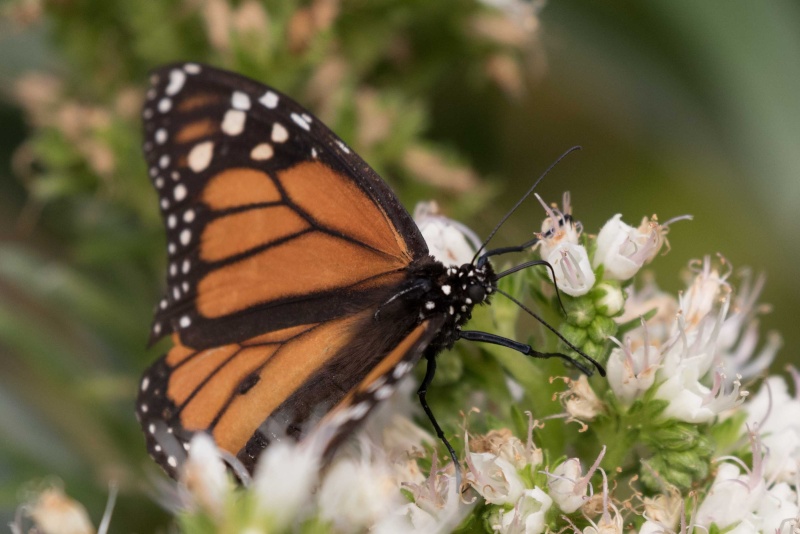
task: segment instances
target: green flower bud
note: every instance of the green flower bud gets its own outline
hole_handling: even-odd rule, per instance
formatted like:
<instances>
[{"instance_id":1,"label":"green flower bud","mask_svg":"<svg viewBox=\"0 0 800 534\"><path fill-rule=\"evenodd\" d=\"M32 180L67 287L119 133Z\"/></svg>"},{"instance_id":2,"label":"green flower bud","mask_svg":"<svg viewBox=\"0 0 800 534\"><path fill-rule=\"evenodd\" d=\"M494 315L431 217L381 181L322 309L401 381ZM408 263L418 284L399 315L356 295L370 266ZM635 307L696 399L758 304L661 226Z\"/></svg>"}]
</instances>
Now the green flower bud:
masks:
<instances>
[{"instance_id":1,"label":"green flower bud","mask_svg":"<svg viewBox=\"0 0 800 534\"><path fill-rule=\"evenodd\" d=\"M625 296L618 281L603 281L595 286L589 294L594 300L595 307L597 312L608 317L616 316L622 312L625 302Z\"/></svg>"},{"instance_id":2,"label":"green flower bud","mask_svg":"<svg viewBox=\"0 0 800 534\"><path fill-rule=\"evenodd\" d=\"M613 319L600 315L599 315L594 318L587 331L589 338L593 341L599 344L605 342L609 336L615 335L617 331L617 326Z\"/></svg>"},{"instance_id":3,"label":"green flower bud","mask_svg":"<svg viewBox=\"0 0 800 534\"><path fill-rule=\"evenodd\" d=\"M589 298L579 298L573 300L567 308L567 321L571 324L583 328L589 326L596 315L595 305Z\"/></svg>"}]
</instances>

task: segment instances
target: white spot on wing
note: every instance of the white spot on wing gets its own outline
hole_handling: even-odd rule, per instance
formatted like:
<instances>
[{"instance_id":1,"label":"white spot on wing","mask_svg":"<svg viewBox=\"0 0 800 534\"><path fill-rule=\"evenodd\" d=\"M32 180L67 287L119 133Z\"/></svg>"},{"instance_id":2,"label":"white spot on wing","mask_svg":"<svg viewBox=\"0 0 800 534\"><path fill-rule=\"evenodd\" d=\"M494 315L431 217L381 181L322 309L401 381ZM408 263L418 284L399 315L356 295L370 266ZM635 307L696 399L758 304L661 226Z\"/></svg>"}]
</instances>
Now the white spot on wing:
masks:
<instances>
[{"instance_id":1,"label":"white spot on wing","mask_svg":"<svg viewBox=\"0 0 800 534\"><path fill-rule=\"evenodd\" d=\"M212 141L207 141L196 144L188 154L188 163L190 168L197 173L201 172L207 168L211 161L213 154L213 149L214 145Z\"/></svg>"},{"instance_id":2,"label":"white spot on wing","mask_svg":"<svg viewBox=\"0 0 800 534\"><path fill-rule=\"evenodd\" d=\"M221 127L222 131L227 135L234 136L241 134L244 129L246 118L246 114L244 111L236 109L231 109L226 112Z\"/></svg>"},{"instance_id":3,"label":"white spot on wing","mask_svg":"<svg viewBox=\"0 0 800 534\"><path fill-rule=\"evenodd\" d=\"M412 365L408 362L403 361L399 363L394 369L392 373L393 378L397 380L402 377L411 369Z\"/></svg>"},{"instance_id":4,"label":"white spot on wing","mask_svg":"<svg viewBox=\"0 0 800 534\"><path fill-rule=\"evenodd\" d=\"M259 100L261 104L270 109L273 109L277 107L279 98L277 94L271 91L267 91Z\"/></svg>"},{"instance_id":5,"label":"white spot on wing","mask_svg":"<svg viewBox=\"0 0 800 534\"><path fill-rule=\"evenodd\" d=\"M274 142L281 143L285 142L290 137L286 128L281 124L277 122L274 123L271 135L271 138Z\"/></svg>"},{"instance_id":6,"label":"white spot on wing","mask_svg":"<svg viewBox=\"0 0 800 534\"><path fill-rule=\"evenodd\" d=\"M177 466L177 461L175 457L173 456L169 456L167 460L168 465L169 465L174 468L175 467Z\"/></svg>"},{"instance_id":7,"label":"white spot on wing","mask_svg":"<svg viewBox=\"0 0 800 534\"><path fill-rule=\"evenodd\" d=\"M249 97L246 93L239 91L235 91L232 95L231 103L232 107L238 110L249 110L251 106L251 102Z\"/></svg>"},{"instance_id":8,"label":"white spot on wing","mask_svg":"<svg viewBox=\"0 0 800 534\"><path fill-rule=\"evenodd\" d=\"M183 218L184 222L191 223L195 218L195 214L194 210L190 209L183 214Z\"/></svg>"},{"instance_id":9,"label":"white spot on wing","mask_svg":"<svg viewBox=\"0 0 800 534\"><path fill-rule=\"evenodd\" d=\"M186 328L190 326L191 324L191 319L187 316L185 315L180 318L179 322L179 326L182 328Z\"/></svg>"},{"instance_id":10,"label":"white spot on wing","mask_svg":"<svg viewBox=\"0 0 800 534\"><path fill-rule=\"evenodd\" d=\"M186 246L187 245L188 245L191 240L191 231L188 229L184 229L180 234L179 239L182 245Z\"/></svg>"},{"instance_id":11,"label":"white spot on wing","mask_svg":"<svg viewBox=\"0 0 800 534\"><path fill-rule=\"evenodd\" d=\"M310 126L308 122L301 116L295 113L291 113L291 119L299 126L307 131L310 131Z\"/></svg>"},{"instance_id":12,"label":"white spot on wing","mask_svg":"<svg viewBox=\"0 0 800 534\"><path fill-rule=\"evenodd\" d=\"M145 391L148 389L149 385L150 382L149 377L145 377L142 379L141 386L141 391Z\"/></svg>"},{"instance_id":13,"label":"white spot on wing","mask_svg":"<svg viewBox=\"0 0 800 534\"><path fill-rule=\"evenodd\" d=\"M167 98L164 98L159 101L158 105L158 109L161 113L165 113L169 111L172 107L172 103L171 99Z\"/></svg>"},{"instance_id":14,"label":"white spot on wing","mask_svg":"<svg viewBox=\"0 0 800 534\"><path fill-rule=\"evenodd\" d=\"M167 167L169 165L170 161L170 157L167 155L162 155L160 159L159 160L159 166L163 169Z\"/></svg>"},{"instance_id":15,"label":"white spot on wing","mask_svg":"<svg viewBox=\"0 0 800 534\"><path fill-rule=\"evenodd\" d=\"M178 184L175 188L173 192L174 197L176 201L181 201L186 198L188 192L186 186L182 184Z\"/></svg>"},{"instance_id":16,"label":"white spot on wing","mask_svg":"<svg viewBox=\"0 0 800 534\"><path fill-rule=\"evenodd\" d=\"M255 160L260 161L267 160L273 157L274 153L273 147L268 143L260 143L253 148L250 154L251 158Z\"/></svg>"},{"instance_id":17,"label":"white spot on wing","mask_svg":"<svg viewBox=\"0 0 800 534\"><path fill-rule=\"evenodd\" d=\"M182 88L184 84L186 79L186 75L182 70L175 69L170 72L170 77L169 82L165 90L165 94L172 96L178 93Z\"/></svg>"},{"instance_id":18,"label":"white spot on wing","mask_svg":"<svg viewBox=\"0 0 800 534\"><path fill-rule=\"evenodd\" d=\"M158 129L155 134L155 139L156 143L161 144L163 144L167 139L167 133L166 129L162 128Z\"/></svg>"},{"instance_id":19,"label":"white spot on wing","mask_svg":"<svg viewBox=\"0 0 800 534\"><path fill-rule=\"evenodd\" d=\"M350 150L342 141L338 140L336 140L337 145L341 148L341 150L348 154L350 154Z\"/></svg>"},{"instance_id":20,"label":"white spot on wing","mask_svg":"<svg viewBox=\"0 0 800 534\"><path fill-rule=\"evenodd\" d=\"M200 65L199 65L195 63L188 63L184 65L184 69L187 73L192 74L196 74L200 73L201 69Z\"/></svg>"}]
</instances>

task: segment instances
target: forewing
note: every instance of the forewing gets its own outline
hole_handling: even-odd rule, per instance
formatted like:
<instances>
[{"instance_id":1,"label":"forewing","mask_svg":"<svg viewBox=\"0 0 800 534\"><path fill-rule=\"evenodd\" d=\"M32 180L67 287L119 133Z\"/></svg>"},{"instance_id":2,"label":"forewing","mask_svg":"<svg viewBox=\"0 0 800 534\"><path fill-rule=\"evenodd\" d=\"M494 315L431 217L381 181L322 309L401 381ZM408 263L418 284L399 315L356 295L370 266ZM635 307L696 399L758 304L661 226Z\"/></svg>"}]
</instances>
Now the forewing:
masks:
<instances>
[{"instance_id":1,"label":"forewing","mask_svg":"<svg viewBox=\"0 0 800 534\"><path fill-rule=\"evenodd\" d=\"M403 273L410 263L428 252L417 226L385 183L330 130L298 104L276 90L231 73L195 64L179 64L154 72L145 108L145 153L151 178L158 193L167 234L168 264L167 291L158 307L150 341L176 331L185 345L198 349L235 343L263 333L341 317L375 305L403 282Z\"/></svg>"}]
</instances>

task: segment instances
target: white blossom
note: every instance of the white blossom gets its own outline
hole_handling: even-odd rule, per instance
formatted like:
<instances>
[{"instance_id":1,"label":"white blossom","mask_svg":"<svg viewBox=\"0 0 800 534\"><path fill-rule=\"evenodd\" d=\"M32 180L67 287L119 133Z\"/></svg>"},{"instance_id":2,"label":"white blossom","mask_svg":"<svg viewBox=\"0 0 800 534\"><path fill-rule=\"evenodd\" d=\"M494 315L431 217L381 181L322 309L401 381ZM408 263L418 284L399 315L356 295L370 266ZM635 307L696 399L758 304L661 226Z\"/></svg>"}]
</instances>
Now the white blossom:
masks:
<instances>
[{"instance_id":1,"label":"white blossom","mask_svg":"<svg viewBox=\"0 0 800 534\"><path fill-rule=\"evenodd\" d=\"M603 511L600 519L597 523L587 517L587 519L591 524L583 530L582 534L622 534L623 530L623 517L619 510L609 499L608 483L607 476L604 470L600 469L603 479L603 488L602 501Z\"/></svg>"},{"instance_id":2,"label":"white blossom","mask_svg":"<svg viewBox=\"0 0 800 534\"><path fill-rule=\"evenodd\" d=\"M464 225L456 221L440 215L438 204L434 201L418 203L414 211L414 219L422 234L431 255L439 261L447 265L459 266L471 262L476 252L481 247L481 241L474 232Z\"/></svg>"},{"instance_id":3,"label":"white blossom","mask_svg":"<svg viewBox=\"0 0 800 534\"><path fill-rule=\"evenodd\" d=\"M530 489L526 489L515 503L512 510L499 509L490 518L490 526L492 530L504 534L538 534L545 531L546 525L546 515L553 503L552 498L540 488L536 487Z\"/></svg>"},{"instance_id":4,"label":"white blossom","mask_svg":"<svg viewBox=\"0 0 800 534\"><path fill-rule=\"evenodd\" d=\"M742 407L747 414L748 423L756 425L764 445L770 452L765 461L766 476L770 479L791 482L797 478L800 466L800 400L796 395L790 396L785 379L777 376L770 376L763 382L757 394L753 395Z\"/></svg>"},{"instance_id":5,"label":"white blossom","mask_svg":"<svg viewBox=\"0 0 800 534\"><path fill-rule=\"evenodd\" d=\"M553 248L547 257L542 257L552 265L555 275L555 281L560 291L574 297L584 295L590 291L594 285L596 278L589 262L587 251L582 245L567 243L561 243Z\"/></svg>"},{"instance_id":6,"label":"white blossom","mask_svg":"<svg viewBox=\"0 0 800 534\"><path fill-rule=\"evenodd\" d=\"M590 385L588 379L585 375L580 375L577 380L566 379L569 387L566 391L560 394L561 402L569 419L582 422L592 421L596 416L604 410L604 405Z\"/></svg>"},{"instance_id":7,"label":"white blossom","mask_svg":"<svg viewBox=\"0 0 800 534\"><path fill-rule=\"evenodd\" d=\"M82 504L66 495L60 487L50 487L39 493L26 507L26 512L34 521L39 531L45 534L94 534L95 530L86 509Z\"/></svg>"},{"instance_id":8,"label":"white blossom","mask_svg":"<svg viewBox=\"0 0 800 534\"><path fill-rule=\"evenodd\" d=\"M268 517L272 527L278 529L287 527L297 518L301 509L310 499L314 488L318 480L318 472L321 464L320 453L313 440L317 436L310 436L311 441L297 443L287 440L274 443L260 456L253 480L252 488L259 512Z\"/></svg>"},{"instance_id":9,"label":"white blossom","mask_svg":"<svg viewBox=\"0 0 800 534\"><path fill-rule=\"evenodd\" d=\"M645 343L635 350L632 347L630 338L623 344L612 338L619 346L611 351L606 367L608 382L614 393L625 405L630 405L653 385L662 359L662 355L659 348L649 343L646 326L644 326Z\"/></svg>"},{"instance_id":10,"label":"white blossom","mask_svg":"<svg viewBox=\"0 0 800 534\"><path fill-rule=\"evenodd\" d=\"M771 364L782 345L782 340L778 332L768 332L766 342L759 347L760 327L758 316L769 308L757 304L765 283L765 276L761 275L754 280L750 271L746 269L741 271L741 281L738 286L730 313L723 323L717 346L717 357L725 364L727 369L741 375L746 379L753 378L762 373Z\"/></svg>"},{"instance_id":11,"label":"white blossom","mask_svg":"<svg viewBox=\"0 0 800 534\"><path fill-rule=\"evenodd\" d=\"M468 468L466 480L489 504L513 505L523 493L525 489L524 482L518 473L514 463L502 458L495 454L487 452L481 453L469 452L466 457Z\"/></svg>"},{"instance_id":12,"label":"white blossom","mask_svg":"<svg viewBox=\"0 0 800 534\"><path fill-rule=\"evenodd\" d=\"M180 481L187 490L193 504L199 507L215 517L221 516L225 500L232 490L232 482L228 476L226 467L212 437L206 433L198 432L191 438L188 456L180 472Z\"/></svg>"},{"instance_id":13,"label":"white blossom","mask_svg":"<svg viewBox=\"0 0 800 534\"><path fill-rule=\"evenodd\" d=\"M596 242L597 246L594 257L593 266L596 268L603 264L605 278L616 280L627 280L634 276L645 263L649 263L657 254L665 242L665 237L669 223L660 226L654 216L652 221L645 217L639 227L635 228L621 221L621 214L617 214L608 221L599 232Z\"/></svg>"},{"instance_id":14,"label":"white blossom","mask_svg":"<svg viewBox=\"0 0 800 534\"><path fill-rule=\"evenodd\" d=\"M589 483L592 476L597 469L605 453L605 446L594 463L583 477L580 458L570 458L560 464L549 475L548 487L550 495L561 510L569 514L580 508L588 498Z\"/></svg>"},{"instance_id":15,"label":"white blossom","mask_svg":"<svg viewBox=\"0 0 800 534\"><path fill-rule=\"evenodd\" d=\"M539 249L541 257L546 260L552 256L555 249L562 245L578 245L582 229L581 225L572 219L569 193L563 193L563 209L559 209L556 205L548 206L538 194L534 194L548 215L543 222L540 233L536 234L539 239L534 247Z\"/></svg>"},{"instance_id":16,"label":"white blossom","mask_svg":"<svg viewBox=\"0 0 800 534\"><path fill-rule=\"evenodd\" d=\"M330 522L338 529L347 533L369 528L403 505L399 489L392 479L389 467L382 462L374 462L366 455L362 459L341 458L330 467L317 494L320 518Z\"/></svg>"},{"instance_id":17,"label":"white blossom","mask_svg":"<svg viewBox=\"0 0 800 534\"><path fill-rule=\"evenodd\" d=\"M724 457L718 468L716 477L708 493L700 505L695 518L697 525L709 528L713 523L722 529L739 523L738 528L746 529L759 527L760 520L756 513L763 499L767 498L768 489L764 477L764 466L761 445L757 435L751 433L751 447L753 454L753 469L748 469L740 459L732 457Z\"/></svg>"}]
</instances>

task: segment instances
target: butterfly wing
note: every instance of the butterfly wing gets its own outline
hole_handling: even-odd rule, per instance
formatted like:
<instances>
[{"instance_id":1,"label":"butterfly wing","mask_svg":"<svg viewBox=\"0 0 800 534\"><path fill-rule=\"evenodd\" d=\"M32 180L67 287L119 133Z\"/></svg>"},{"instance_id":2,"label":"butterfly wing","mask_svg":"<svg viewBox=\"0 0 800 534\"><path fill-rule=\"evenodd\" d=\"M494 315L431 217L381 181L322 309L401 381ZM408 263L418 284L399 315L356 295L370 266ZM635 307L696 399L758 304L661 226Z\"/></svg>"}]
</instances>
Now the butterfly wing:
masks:
<instances>
[{"instance_id":1,"label":"butterfly wing","mask_svg":"<svg viewBox=\"0 0 800 534\"><path fill-rule=\"evenodd\" d=\"M397 382L410 371L441 326L441 319L430 319L416 325L390 313L376 322L368 311L319 323L298 326L271 332L243 342L209 349L195 350L176 342L172 350L147 370L141 382L137 409L150 454L174 477L187 453L192 434L198 431L210 432L220 448L234 455L252 472L259 454L272 442L287 438L300 439L324 418L330 429L328 451L332 450L372 409L375 404L391 395Z\"/></svg>"},{"instance_id":2,"label":"butterfly wing","mask_svg":"<svg viewBox=\"0 0 800 534\"><path fill-rule=\"evenodd\" d=\"M220 447L235 455L251 470L259 453L271 442L285 436L299 438L322 418L336 429L331 439L332 446L367 414L375 402L387 397L441 328L441 319L422 320L400 300L391 301L407 278L409 264L427 255L427 248L416 225L385 183L331 131L284 94L240 76L198 64L169 66L154 73L145 108L145 155L163 214L168 243L168 292L159 304L150 341L172 333L174 347L147 370L141 382L137 410L151 454L173 477L186 455L191 435L199 430L211 433Z\"/></svg>"},{"instance_id":3,"label":"butterfly wing","mask_svg":"<svg viewBox=\"0 0 800 534\"><path fill-rule=\"evenodd\" d=\"M298 104L276 90L231 73L195 64L169 66L154 72L143 113L145 121L145 154L151 178L156 187L167 233L169 263L166 296L160 301L151 333L151 342L176 331L185 345L200 349L234 343L266 332L353 314L385 297L401 282L405 268L414 260L427 255L427 247L414 222L385 183L329 129Z\"/></svg>"}]
</instances>

